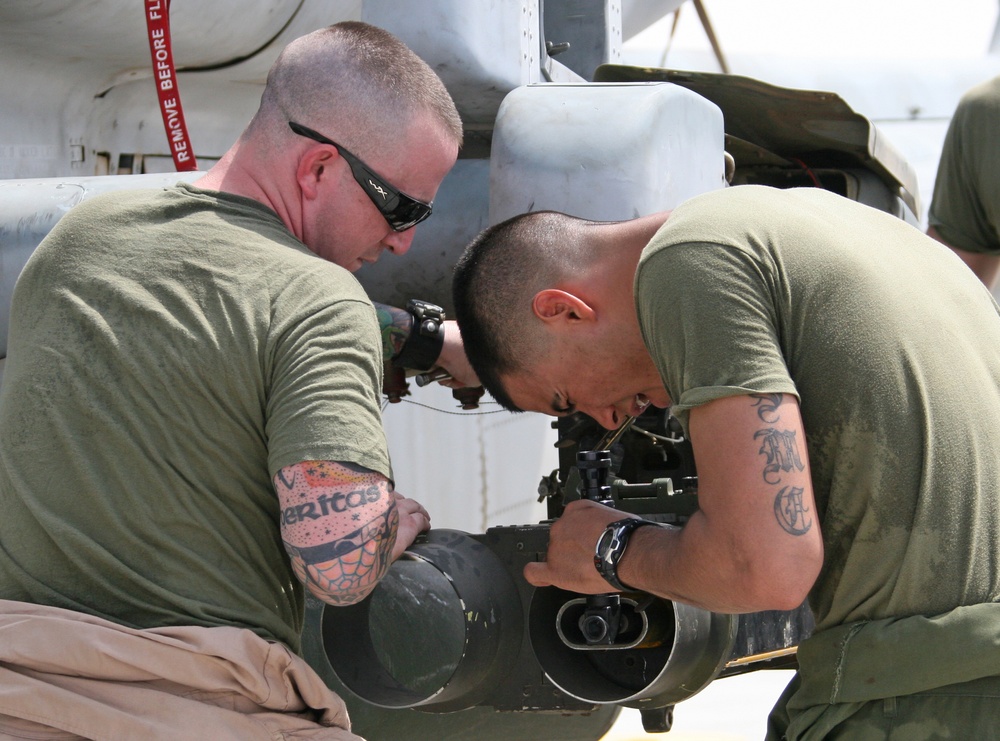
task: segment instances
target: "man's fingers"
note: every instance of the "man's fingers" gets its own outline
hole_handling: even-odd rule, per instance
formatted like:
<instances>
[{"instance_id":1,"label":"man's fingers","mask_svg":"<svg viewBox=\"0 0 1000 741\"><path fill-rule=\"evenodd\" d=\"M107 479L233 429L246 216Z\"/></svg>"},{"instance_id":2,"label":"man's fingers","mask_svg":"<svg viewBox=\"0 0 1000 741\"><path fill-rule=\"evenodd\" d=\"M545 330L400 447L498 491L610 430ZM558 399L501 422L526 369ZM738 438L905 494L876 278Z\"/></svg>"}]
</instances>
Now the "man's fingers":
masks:
<instances>
[{"instance_id":1,"label":"man's fingers","mask_svg":"<svg viewBox=\"0 0 1000 741\"><path fill-rule=\"evenodd\" d=\"M420 511L409 514L410 521L418 532L423 532L429 530L430 526L430 516L421 507Z\"/></svg>"},{"instance_id":2,"label":"man's fingers","mask_svg":"<svg viewBox=\"0 0 1000 741\"><path fill-rule=\"evenodd\" d=\"M397 560L412 544L419 534L430 529L430 520L426 512L416 512L411 514L401 515L398 530L391 557L392 561Z\"/></svg>"},{"instance_id":3,"label":"man's fingers","mask_svg":"<svg viewBox=\"0 0 1000 741\"><path fill-rule=\"evenodd\" d=\"M403 497L397 493L396 496L396 505L401 518L410 515L422 515L429 523L430 515L422 505L414 500Z\"/></svg>"}]
</instances>

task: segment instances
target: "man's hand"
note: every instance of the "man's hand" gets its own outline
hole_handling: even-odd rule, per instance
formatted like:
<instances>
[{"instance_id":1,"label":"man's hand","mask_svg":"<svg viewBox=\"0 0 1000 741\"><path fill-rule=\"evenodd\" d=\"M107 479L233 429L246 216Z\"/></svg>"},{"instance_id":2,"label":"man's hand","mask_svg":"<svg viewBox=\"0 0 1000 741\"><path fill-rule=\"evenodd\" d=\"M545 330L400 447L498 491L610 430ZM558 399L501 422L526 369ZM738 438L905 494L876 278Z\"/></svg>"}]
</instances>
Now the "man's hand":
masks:
<instances>
[{"instance_id":1,"label":"man's hand","mask_svg":"<svg viewBox=\"0 0 1000 741\"><path fill-rule=\"evenodd\" d=\"M398 530L391 557L392 562L396 561L413 542L420 533L427 531L430 527L430 517L424 507L414 500L408 498L395 491L391 493L394 498L399 517Z\"/></svg>"},{"instance_id":2,"label":"man's hand","mask_svg":"<svg viewBox=\"0 0 1000 741\"><path fill-rule=\"evenodd\" d=\"M472 368L465 353L462 338L456 321L448 320L443 323L444 333L444 342L436 365L446 370L452 378L443 380L440 383L451 388L472 387L477 387L481 385L480 381Z\"/></svg>"},{"instance_id":3,"label":"man's hand","mask_svg":"<svg viewBox=\"0 0 1000 741\"><path fill-rule=\"evenodd\" d=\"M588 500L578 500L568 504L563 514L552 524L546 562L528 563L524 569L525 580L536 587L555 586L566 590L584 594L599 594L614 591L610 584L597 572L594 563L595 546L607 525L628 516L628 514Z\"/></svg>"}]
</instances>

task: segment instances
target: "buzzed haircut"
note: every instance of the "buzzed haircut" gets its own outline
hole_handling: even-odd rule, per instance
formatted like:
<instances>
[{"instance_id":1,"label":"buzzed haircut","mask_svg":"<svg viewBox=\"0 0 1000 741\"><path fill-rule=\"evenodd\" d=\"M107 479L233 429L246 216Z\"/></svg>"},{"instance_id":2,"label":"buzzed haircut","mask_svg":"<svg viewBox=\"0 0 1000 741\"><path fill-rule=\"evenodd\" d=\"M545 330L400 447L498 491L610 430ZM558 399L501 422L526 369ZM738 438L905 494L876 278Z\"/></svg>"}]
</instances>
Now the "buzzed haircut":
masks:
<instances>
[{"instance_id":1,"label":"buzzed haircut","mask_svg":"<svg viewBox=\"0 0 1000 741\"><path fill-rule=\"evenodd\" d=\"M467 246L455 267L453 279L453 304L468 359L484 387L500 405L511 411L520 411L503 386L500 376L524 370L526 362L536 358L542 350L539 330L533 330L531 303L538 291L555 283L559 277L574 272L576 257L586 261L587 244L581 237L584 226L594 223L554 211L540 211L516 216L486 229Z\"/></svg>"},{"instance_id":2,"label":"buzzed haircut","mask_svg":"<svg viewBox=\"0 0 1000 741\"><path fill-rule=\"evenodd\" d=\"M380 147L391 146L401 139L407 125L417 113L425 112L438 120L447 134L460 146L463 134L462 122L452 99L441 80L430 67L394 35L380 28L358 21L345 21L310 33L290 43L271 67L258 113L259 125L287 134L287 120L293 120L316 130L365 155Z\"/></svg>"}]
</instances>

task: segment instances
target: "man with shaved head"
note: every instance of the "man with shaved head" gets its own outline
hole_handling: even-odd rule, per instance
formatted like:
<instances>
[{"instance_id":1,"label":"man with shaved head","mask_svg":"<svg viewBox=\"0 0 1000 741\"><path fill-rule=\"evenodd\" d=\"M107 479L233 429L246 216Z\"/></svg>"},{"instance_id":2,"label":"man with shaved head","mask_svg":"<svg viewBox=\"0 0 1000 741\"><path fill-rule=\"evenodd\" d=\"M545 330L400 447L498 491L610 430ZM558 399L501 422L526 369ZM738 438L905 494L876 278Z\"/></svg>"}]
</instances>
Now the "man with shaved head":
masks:
<instances>
[{"instance_id":1,"label":"man with shaved head","mask_svg":"<svg viewBox=\"0 0 1000 741\"><path fill-rule=\"evenodd\" d=\"M447 90L432 70L393 35L369 25L349 21L308 34L287 46L270 71L258 112L229 152L198 181L153 191L124 191L91 199L69 211L33 254L15 287L0 422L0 738L59 738L352 739L345 707L298 655L306 590L333 606L363 599L430 519L422 506L395 491L380 415L382 358L412 351L409 313L373 305L351 273L383 253L406 253L462 143L462 124ZM413 353L473 382L453 324L437 343Z\"/></svg>"},{"instance_id":2,"label":"man with shaved head","mask_svg":"<svg viewBox=\"0 0 1000 741\"><path fill-rule=\"evenodd\" d=\"M524 568L529 583L581 592L642 591L724 613L795 609L808 598L815 618L816 632L798 648L798 673L773 713L768 739L966 739L995 737L1000 707L1000 318L991 295L952 252L901 220L820 189L790 189L738 186L699 196L673 210L619 223L600 223L548 211L516 217L485 230L467 249L454 273L454 305L469 358L487 390L505 407L560 416L580 411L611 429L652 406L672 409L691 441L697 469L699 509L682 528L659 527L588 500L571 502L552 527L546 560ZM617 542L616 559L604 557L600 543Z\"/></svg>"}]
</instances>

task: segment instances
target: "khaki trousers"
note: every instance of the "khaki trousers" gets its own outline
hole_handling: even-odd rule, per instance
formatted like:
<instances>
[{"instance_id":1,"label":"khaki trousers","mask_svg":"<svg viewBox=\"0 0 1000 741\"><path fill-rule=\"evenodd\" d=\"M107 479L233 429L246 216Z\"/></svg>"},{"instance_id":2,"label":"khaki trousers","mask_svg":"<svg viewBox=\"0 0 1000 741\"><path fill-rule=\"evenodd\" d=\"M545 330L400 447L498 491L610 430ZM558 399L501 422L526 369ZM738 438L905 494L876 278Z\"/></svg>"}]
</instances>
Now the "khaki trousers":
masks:
<instances>
[{"instance_id":1,"label":"khaki trousers","mask_svg":"<svg viewBox=\"0 0 1000 741\"><path fill-rule=\"evenodd\" d=\"M208 628L189 626L136 630L83 614L50 607L0 600L0 739L92 739L100 741L155 741L162 740L261 741L292 740L363 741L351 733L346 707L305 662L282 645L266 641L248 630L228 627Z\"/></svg>"}]
</instances>

